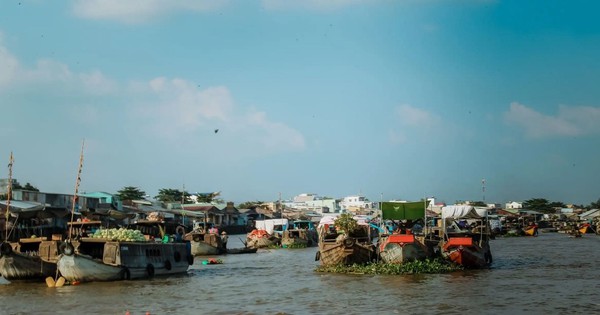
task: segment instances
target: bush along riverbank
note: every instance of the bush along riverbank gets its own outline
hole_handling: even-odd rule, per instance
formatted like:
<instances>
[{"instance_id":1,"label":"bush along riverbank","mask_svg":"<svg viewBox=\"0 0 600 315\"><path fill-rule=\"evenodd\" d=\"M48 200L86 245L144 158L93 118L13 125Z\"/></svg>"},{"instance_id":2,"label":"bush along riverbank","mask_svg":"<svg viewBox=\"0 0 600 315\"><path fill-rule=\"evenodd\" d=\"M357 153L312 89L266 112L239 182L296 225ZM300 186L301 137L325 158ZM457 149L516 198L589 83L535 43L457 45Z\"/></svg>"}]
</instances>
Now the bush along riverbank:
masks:
<instances>
[{"instance_id":1,"label":"bush along riverbank","mask_svg":"<svg viewBox=\"0 0 600 315\"><path fill-rule=\"evenodd\" d=\"M453 264L441 259L436 259L420 261L407 262L400 264L372 263L364 265L355 264L350 266L344 265L319 266L314 270L317 272L337 273L348 274L358 274L381 275L399 275L422 274L428 274L447 273L462 270L464 269L460 265Z\"/></svg>"}]
</instances>

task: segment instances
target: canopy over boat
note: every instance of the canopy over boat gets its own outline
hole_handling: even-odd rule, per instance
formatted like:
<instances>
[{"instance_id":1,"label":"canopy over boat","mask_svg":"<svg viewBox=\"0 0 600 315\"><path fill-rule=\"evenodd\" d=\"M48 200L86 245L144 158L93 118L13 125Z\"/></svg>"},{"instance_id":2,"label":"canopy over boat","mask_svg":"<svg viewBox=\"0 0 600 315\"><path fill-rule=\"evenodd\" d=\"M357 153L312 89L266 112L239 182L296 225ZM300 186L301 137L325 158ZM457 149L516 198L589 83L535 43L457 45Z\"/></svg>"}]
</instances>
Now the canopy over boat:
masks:
<instances>
[{"instance_id":1,"label":"canopy over boat","mask_svg":"<svg viewBox=\"0 0 600 315\"><path fill-rule=\"evenodd\" d=\"M450 206L446 206L442 208L442 219L482 219L488 217L487 209L483 208L476 208L472 206L468 205L454 205Z\"/></svg>"},{"instance_id":2,"label":"canopy over boat","mask_svg":"<svg viewBox=\"0 0 600 315\"><path fill-rule=\"evenodd\" d=\"M264 230L268 232L269 234L273 234L274 231L276 226L280 226L281 227L277 230L280 231L287 230L288 224L289 224L288 219L270 219L266 220L259 220L255 222L255 228L258 230Z\"/></svg>"},{"instance_id":3,"label":"canopy over boat","mask_svg":"<svg viewBox=\"0 0 600 315\"><path fill-rule=\"evenodd\" d=\"M385 220L414 220L421 219L425 217L425 213L427 206L428 201L419 201L415 202L381 202L380 208L382 211L382 218Z\"/></svg>"}]
</instances>

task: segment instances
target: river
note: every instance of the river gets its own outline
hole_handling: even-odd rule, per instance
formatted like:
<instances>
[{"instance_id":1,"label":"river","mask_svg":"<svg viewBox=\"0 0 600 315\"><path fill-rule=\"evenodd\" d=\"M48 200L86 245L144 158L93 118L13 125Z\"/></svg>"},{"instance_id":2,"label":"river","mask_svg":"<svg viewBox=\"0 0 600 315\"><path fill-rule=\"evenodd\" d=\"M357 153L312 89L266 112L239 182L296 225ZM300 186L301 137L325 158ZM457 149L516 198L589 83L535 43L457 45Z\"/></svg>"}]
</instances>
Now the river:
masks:
<instances>
[{"instance_id":1,"label":"river","mask_svg":"<svg viewBox=\"0 0 600 315\"><path fill-rule=\"evenodd\" d=\"M600 261L600 236L588 234L581 238L571 238L564 234L542 233L537 237L498 238L491 243L494 261L491 269L428 275L383 276L324 274L314 272L316 248L264 250L251 254L222 256L223 265L202 265L204 258L198 257L187 275L147 280L83 284L58 288L47 288L45 283L9 283L0 279L0 314L126 314L191 314L442 314L579 314L600 312L600 269L597 265ZM240 247L241 243L234 234L230 239L229 247Z\"/></svg>"}]
</instances>

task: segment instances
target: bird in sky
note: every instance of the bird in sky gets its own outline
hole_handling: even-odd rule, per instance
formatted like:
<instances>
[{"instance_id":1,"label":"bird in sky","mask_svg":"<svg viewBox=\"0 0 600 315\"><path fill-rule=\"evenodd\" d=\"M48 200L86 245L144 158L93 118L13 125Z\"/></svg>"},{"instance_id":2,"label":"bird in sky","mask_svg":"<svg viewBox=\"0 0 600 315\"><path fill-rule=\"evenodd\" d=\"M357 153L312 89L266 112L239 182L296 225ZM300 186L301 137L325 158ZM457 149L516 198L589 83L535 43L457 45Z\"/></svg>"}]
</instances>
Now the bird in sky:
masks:
<instances>
[{"instance_id":1,"label":"bird in sky","mask_svg":"<svg viewBox=\"0 0 600 315\"><path fill-rule=\"evenodd\" d=\"M218 133L219 129L215 129L214 132L215 134Z\"/></svg>"}]
</instances>

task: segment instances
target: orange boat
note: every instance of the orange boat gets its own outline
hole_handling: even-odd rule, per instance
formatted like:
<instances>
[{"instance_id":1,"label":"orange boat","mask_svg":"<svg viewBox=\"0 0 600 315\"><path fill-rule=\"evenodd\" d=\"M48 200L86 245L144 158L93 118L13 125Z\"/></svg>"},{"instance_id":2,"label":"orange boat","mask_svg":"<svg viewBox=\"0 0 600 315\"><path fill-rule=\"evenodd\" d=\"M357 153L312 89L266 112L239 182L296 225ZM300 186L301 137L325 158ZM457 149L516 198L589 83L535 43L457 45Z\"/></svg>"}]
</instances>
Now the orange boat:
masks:
<instances>
[{"instance_id":1,"label":"orange boat","mask_svg":"<svg viewBox=\"0 0 600 315\"><path fill-rule=\"evenodd\" d=\"M524 235L527 236L537 236L538 234L538 226L535 224L533 224L523 229Z\"/></svg>"},{"instance_id":2,"label":"orange boat","mask_svg":"<svg viewBox=\"0 0 600 315\"><path fill-rule=\"evenodd\" d=\"M442 242L441 251L442 256L447 259L466 268L484 268L489 266L492 262L492 256L489 244L490 235L489 230L489 225L487 221L487 209L477 209L468 205L443 206L442 211L443 226L442 230L444 234ZM455 220L466 220L464 219L477 220L480 228L469 230L462 230L455 222Z\"/></svg>"}]
</instances>

